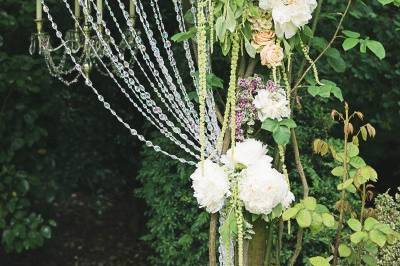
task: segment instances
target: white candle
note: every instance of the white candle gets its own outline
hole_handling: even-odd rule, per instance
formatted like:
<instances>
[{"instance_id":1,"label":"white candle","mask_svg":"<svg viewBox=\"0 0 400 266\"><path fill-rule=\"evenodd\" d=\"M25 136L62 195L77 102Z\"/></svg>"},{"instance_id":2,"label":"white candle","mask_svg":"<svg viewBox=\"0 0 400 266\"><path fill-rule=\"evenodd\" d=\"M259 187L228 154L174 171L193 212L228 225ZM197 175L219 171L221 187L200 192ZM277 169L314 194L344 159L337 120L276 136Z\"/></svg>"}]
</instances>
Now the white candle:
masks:
<instances>
[{"instance_id":1,"label":"white candle","mask_svg":"<svg viewBox=\"0 0 400 266\"><path fill-rule=\"evenodd\" d=\"M75 9L75 16L76 18L80 18L80 9L81 11L80 7L79 0L75 0L75 7L74 5Z\"/></svg>"},{"instance_id":2,"label":"white candle","mask_svg":"<svg viewBox=\"0 0 400 266\"><path fill-rule=\"evenodd\" d=\"M97 8L98 16L97 14L98 24L100 24L102 23L103 11L103 0L97 0Z\"/></svg>"},{"instance_id":3,"label":"white candle","mask_svg":"<svg viewBox=\"0 0 400 266\"><path fill-rule=\"evenodd\" d=\"M41 0L36 0L36 20L42 20L42 7Z\"/></svg>"}]
</instances>

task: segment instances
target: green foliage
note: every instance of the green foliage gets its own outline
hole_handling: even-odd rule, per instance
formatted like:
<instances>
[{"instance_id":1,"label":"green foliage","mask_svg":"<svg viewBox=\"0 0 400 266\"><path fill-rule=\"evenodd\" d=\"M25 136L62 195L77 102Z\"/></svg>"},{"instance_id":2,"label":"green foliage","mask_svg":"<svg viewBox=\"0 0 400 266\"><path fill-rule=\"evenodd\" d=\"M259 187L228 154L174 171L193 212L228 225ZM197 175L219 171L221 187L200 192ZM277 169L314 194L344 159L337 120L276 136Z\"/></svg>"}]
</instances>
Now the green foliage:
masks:
<instances>
[{"instance_id":1,"label":"green foliage","mask_svg":"<svg viewBox=\"0 0 400 266\"><path fill-rule=\"evenodd\" d=\"M54 221L44 219L41 214L32 211L31 195L38 185L34 183L34 178L28 176L24 173L11 168L4 167L0 172L0 230L2 231L1 240L2 244L8 252L14 251L19 252L37 248L43 245L45 239L51 238L52 232L52 227L56 225Z\"/></svg>"},{"instance_id":2,"label":"green foliage","mask_svg":"<svg viewBox=\"0 0 400 266\"><path fill-rule=\"evenodd\" d=\"M290 139L290 129L298 127L297 126L293 119L283 119L280 121L272 119L266 119L263 123L261 128L267 131L272 132L272 135L275 142L280 145L285 145L289 143Z\"/></svg>"},{"instance_id":3,"label":"green foliage","mask_svg":"<svg viewBox=\"0 0 400 266\"><path fill-rule=\"evenodd\" d=\"M146 215L148 218L147 227L148 229L143 238L151 247L155 253L149 259L150 265L185 265L189 266L196 265L203 265L207 260L207 243L208 235L209 215L205 212L199 209L191 188L191 180L188 178L193 171L192 167L188 167L172 160L165 160L164 155L155 152L147 148L144 148L141 155L143 160L138 178L144 186L136 190L137 195L145 201L147 205ZM164 147L172 147L167 141L162 138L157 138L156 141Z\"/></svg>"},{"instance_id":4,"label":"green foliage","mask_svg":"<svg viewBox=\"0 0 400 266\"><path fill-rule=\"evenodd\" d=\"M387 193L383 193L385 194L378 195L375 200L376 216L377 220L382 223L389 225L390 230L400 231L400 194L396 193L393 197ZM380 249L379 250L375 257L378 262L378 265L395 265L400 264L400 241L399 241ZM369 229L376 224L376 220L373 220L369 225ZM367 229L367 224L365 226Z\"/></svg>"}]
</instances>

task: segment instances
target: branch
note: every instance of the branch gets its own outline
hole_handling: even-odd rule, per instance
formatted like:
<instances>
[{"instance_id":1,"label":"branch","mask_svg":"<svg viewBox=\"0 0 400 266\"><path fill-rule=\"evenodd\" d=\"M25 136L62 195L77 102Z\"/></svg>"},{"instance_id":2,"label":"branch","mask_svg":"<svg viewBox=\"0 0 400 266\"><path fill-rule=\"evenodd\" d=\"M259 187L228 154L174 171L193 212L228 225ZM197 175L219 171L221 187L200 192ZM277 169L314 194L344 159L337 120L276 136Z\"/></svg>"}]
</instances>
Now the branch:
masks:
<instances>
[{"instance_id":1,"label":"branch","mask_svg":"<svg viewBox=\"0 0 400 266\"><path fill-rule=\"evenodd\" d=\"M352 2L352 0L348 0L348 2L345 10L341 17L341 18L333 36L332 37L330 41L323 51L320 53L314 61L314 63L309 66L298 80L294 86L292 90L292 91L296 90L307 74L316 63L327 51L332 45L333 43L336 39L339 33L340 29L349 10Z\"/></svg>"},{"instance_id":2,"label":"branch","mask_svg":"<svg viewBox=\"0 0 400 266\"><path fill-rule=\"evenodd\" d=\"M217 266L216 247L217 224L217 222L218 215L215 213L214 213L212 214L211 215L209 233L209 241L208 245L209 251L209 265L212 266Z\"/></svg>"}]
</instances>

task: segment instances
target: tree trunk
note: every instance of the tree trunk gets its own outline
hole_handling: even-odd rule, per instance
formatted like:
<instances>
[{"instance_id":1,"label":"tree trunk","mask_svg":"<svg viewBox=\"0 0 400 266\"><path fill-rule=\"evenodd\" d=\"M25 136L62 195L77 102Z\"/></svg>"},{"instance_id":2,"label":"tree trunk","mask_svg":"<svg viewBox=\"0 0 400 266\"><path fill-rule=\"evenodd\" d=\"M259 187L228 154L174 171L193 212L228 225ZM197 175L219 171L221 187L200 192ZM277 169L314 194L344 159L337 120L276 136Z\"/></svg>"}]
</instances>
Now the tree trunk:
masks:
<instances>
[{"instance_id":1,"label":"tree trunk","mask_svg":"<svg viewBox=\"0 0 400 266\"><path fill-rule=\"evenodd\" d=\"M266 253L266 247L267 231L266 229L267 225L265 221L259 217L253 225L253 229L255 233L256 234L252 236L252 238L249 242L248 253L248 257L247 262L248 260L248 266L260 266L264 265L264 261Z\"/></svg>"}]
</instances>

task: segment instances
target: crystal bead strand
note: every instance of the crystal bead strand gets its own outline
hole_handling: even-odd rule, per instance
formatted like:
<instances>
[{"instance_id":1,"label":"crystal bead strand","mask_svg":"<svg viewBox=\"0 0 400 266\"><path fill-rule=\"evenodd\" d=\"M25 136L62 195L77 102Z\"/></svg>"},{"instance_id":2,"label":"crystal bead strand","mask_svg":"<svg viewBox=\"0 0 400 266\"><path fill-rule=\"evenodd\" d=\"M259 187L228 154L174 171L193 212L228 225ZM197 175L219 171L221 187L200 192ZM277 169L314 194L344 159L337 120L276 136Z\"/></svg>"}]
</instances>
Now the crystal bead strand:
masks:
<instances>
[{"instance_id":1,"label":"crystal bead strand","mask_svg":"<svg viewBox=\"0 0 400 266\"><path fill-rule=\"evenodd\" d=\"M150 94L146 92L144 88L139 82L134 75L134 73L132 70L131 74L133 78L128 80L129 73L124 70L124 65L116 61L117 57L112 54L109 46L105 42L100 32L96 30L96 34L97 34L100 41L104 46L104 50L108 53L108 57L112 59L117 68L120 72L120 75L128 86L144 107L146 107L146 111L154 118L153 113L150 112L146 106L150 105L150 109L153 110L157 109L160 110L156 113L159 115L160 120L156 121L156 124L149 120L151 122L156 126L162 123L159 121L166 121L167 126L171 127L174 133L175 133L183 139L196 150L200 149L190 140L188 138L179 128L175 127L173 123L168 120L167 116L163 114L161 108L156 106L155 102L150 99ZM121 90L130 101L134 103L127 93L125 91L118 83L114 78L112 74L106 67L103 63L102 59L99 57L99 61L101 62L115 82L119 86ZM188 149L180 142L179 142L174 138L173 140L183 149L188 152ZM94 28L96 27L91 16L87 15L88 16L88 20ZM114 46L114 48L118 49L115 44L115 40L110 35L110 41ZM71 15L73 16L72 11L66 1L67 0L63 0L69 10ZM164 128L160 130L163 134L168 133L166 134L171 134ZM103 25L107 32L106 23L103 20ZM136 90L131 89L132 84ZM173 135L165 135L170 138ZM119 58L124 55L119 54ZM143 97L143 101L139 100ZM135 108L139 108L136 104ZM194 153L189 152L194 156ZM87 11L85 8L83 12ZM136 94L139 93L140 97ZM140 91L136 91L137 88Z\"/></svg>"},{"instance_id":2,"label":"crystal bead strand","mask_svg":"<svg viewBox=\"0 0 400 266\"><path fill-rule=\"evenodd\" d=\"M167 125L172 127L174 132L184 139L186 142L197 150L198 150L198 147L194 145L194 143L188 139L186 135L182 133L180 129L173 126L173 123L167 120ZM141 93L149 94L145 92L144 88L139 82L134 75L134 71L130 71L133 76L134 79L129 81L126 79L125 80L128 86L133 85L131 84L134 80L135 81L139 84L139 88L143 89ZM124 72L122 64L115 62L116 66L120 66L119 70L123 72L121 74L124 79L128 76L128 72ZM110 41L114 46L114 48L118 49L115 44L115 40L110 35ZM97 33L100 40L104 40L103 39L101 35L98 31ZM107 26L103 20L103 25L107 33ZM112 56L109 56L111 59L116 60L116 56L110 55ZM164 118L161 120L166 120L166 116L162 114L161 114ZM110 48L105 46L105 50L110 50ZM124 55L119 54L120 58ZM89 17L89 21L93 21L90 19ZM93 25L94 28L97 25ZM126 66L126 64L128 62L124 62ZM157 107L155 108L159 109L161 108ZM155 104L153 100L152 102Z\"/></svg>"},{"instance_id":3,"label":"crystal bead strand","mask_svg":"<svg viewBox=\"0 0 400 266\"><path fill-rule=\"evenodd\" d=\"M167 132L166 131L164 127L160 128L159 129L158 125L153 122L142 110L129 96L126 92L119 84L112 73L110 72L109 71L109 75L114 81L124 94L139 111L156 127L166 136L174 142L180 147L193 156L197 158L199 156L194 154L187 148L187 147L180 142L173 138L171 133ZM76 19L74 16L70 7L66 0L63 0L73 18ZM151 113L143 102L138 98L141 102L142 105L149 114L155 118L152 113ZM91 84L91 82L88 77L85 76L86 81ZM80 30L85 34L82 29L80 26ZM102 64L102 61L99 57L99 60ZM95 54L97 54L98 53L94 50ZM54 24L53 28L57 26L55 25ZM156 122L161 124L160 121ZM89 45L93 45L90 42ZM139 86L135 86L136 89ZM55 31L59 32L58 30ZM102 38L99 39L102 40ZM81 67L78 68L81 69Z\"/></svg>"},{"instance_id":4,"label":"crystal bead strand","mask_svg":"<svg viewBox=\"0 0 400 266\"><path fill-rule=\"evenodd\" d=\"M191 113L187 108L182 99L180 94L178 93L176 85L175 85L171 76L166 66L165 67L165 62L161 55L159 48L158 48L156 39L154 37L154 33L151 29L149 24L147 20L147 15L144 11L143 7L140 1L138 1L136 7L137 13L140 20L143 26L152 51L160 67L161 71L165 77L169 82L169 88L171 91L175 101L188 117L192 119ZM173 62L172 63L169 55L170 65L172 65L177 64ZM197 124L197 120L192 121ZM120 0L117 1L120 2ZM181 84L178 85L181 86ZM176 77L176 72L175 75Z\"/></svg>"},{"instance_id":5,"label":"crystal bead strand","mask_svg":"<svg viewBox=\"0 0 400 266\"><path fill-rule=\"evenodd\" d=\"M68 54L75 65L76 69L85 77L86 81L86 85L89 86L96 95L99 101L103 103L104 107L114 116L116 117L119 122L123 124L126 128L130 130L131 135L135 136L141 141L145 143L147 147L152 147L156 152L160 152L169 157L180 162L192 165L196 164L195 162L184 159L171 154L163 150L159 146L155 145L150 141L147 141L144 136L138 133L137 130L131 128L129 124L123 121L123 119L119 116L116 113L111 107L109 103L105 101L103 96L94 88L91 81L84 74L80 65L76 61L75 57L70 53ZM57 32L59 32L57 26L54 22L49 10L48 6L45 4L44 0L41 0L42 6L43 6L43 10L46 14L49 20L52 24L53 29ZM65 46L65 40L62 38L62 34L57 34L57 36Z\"/></svg>"},{"instance_id":6,"label":"crystal bead strand","mask_svg":"<svg viewBox=\"0 0 400 266\"><path fill-rule=\"evenodd\" d=\"M174 103L170 101L172 97L172 94L170 97L167 90L162 80L156 80L158 81L161 88L161 90L167 97L163 97L156 86L154 84L150 79L146 72L143 68L140 63L137 59L135 53L131 49L128 42L127 43L126 37L119 25L111 8L108 3L108 1L104 1L106 5L109 10L110 14L120 33L122 37L122 38L126 43L131 53L139 67L151 86L153 88L157 95L164 104L170 113L172 113L175 117L179 121L175 114L168 103L165 102L165 98L167 98L172 105L174 109L178 108ZM181 113L178 113L178 117L179 116L181 120L186 120L186 124L187 126L189 122L185 119L187 118ZM193 131L185 130L190 134L197 140L197 139L196 135L193 135ZM154 69L151 69L150 73L153 73L153 75L158 73L158 71ZM145 53L143 56L149 60L148 56ZM139 43L140 47L144 47L143 45ZM190 124L190 128L193 128L192 124ZM110 32L106 30L107 35ZM131 68L128 72L132 72ZM182 123L181 125L185 128L186 128ZM134 33L133 29L131 33ZM104 23L105 27L107 26ZM131 28L131 24L127 24L130 25ZM143 49L140 50L143 51ZM156 74L155 77L157 76Z\"/></svg>"},{"instance_id":7,"label":"crystal bead strand","mask_svg":"<svg viewBox=\"0 0 400 266\"><path fill-rule=\"evenodd\" d=\"M171 49L170 41L168 39L168 34L165 29L158 3L158 0L151 0L151 5L155 14L155 18L164 43L164 45L167 50L169 56L174 61L170 64L175 67L175 70L178 74L178 85L180 81L181 87L182 87L183 83L179 75L179 71L176 67L176 62L173 53ZM212 108L207 108L206 113L206 122L207 128L209 132L208 137L211 140L212 144L216 144L216 130L213 126L216 124L212 124L213 117L216 117L215 111L212 104ZM186 46L184 42L185 54L194 83L197 85L197 81L192 74L195 70L193 61L191 57L190 48L188 43L186 40ZM183 17L180 17L180 13L177 9L177 4L174 0L174 8L177 14L177 18L179 29L185 31L184 25L180 25L180 21L182 21ZM209 97L213 97L211 93L207 93L207 106L210 107L211 102ZM186 92L186 88L181 88L188 102L191 102L188 98ZM193 104L191 104L191 111L193 111ZM197 112L196 115L197 118Z\"/></svg>"},{"instance_id":8,"label":"crystal bead strand","mask_svg":"<svg viewBox=\"0 0 400 266\"><path fill-rule=\"evenodd\" d=\"M158 72L154 67L154 64L150 61L150 57L148 55L145 51L145 47L141 41L141 37L136 34L134 29L132 28L133 24L129 19L129 13L125 12L123 3L119 2L121 10L123 10L123 13L128 22L128 26L137 44L141 49L139 49L143 57L151 71L150 71L157 80L158 77L159 84L163 93L168 97L162 97L167 99L175 110L176 110L180 118L185 121L186 125L182 127L187 131L190 130L191 133L194 133L193 128L194 122L188 122L187 117L183 114L174 101L174 96L168 92L163 82L159 77ZM118 29L122 32L119 25L116 21L116 19L109 5L107 0L105 2L116 25ZM170 86L175 86L172 82L172 78L167 76L167 80ZM197 135L193 135L194 138L197 139ZM154 89L157 89L157 86L153 86ZM151 81L150 82L151 85L155 85Z\"/></svg>"}]
</instances>

